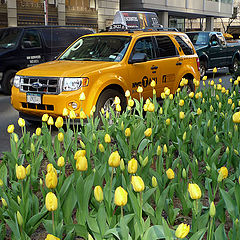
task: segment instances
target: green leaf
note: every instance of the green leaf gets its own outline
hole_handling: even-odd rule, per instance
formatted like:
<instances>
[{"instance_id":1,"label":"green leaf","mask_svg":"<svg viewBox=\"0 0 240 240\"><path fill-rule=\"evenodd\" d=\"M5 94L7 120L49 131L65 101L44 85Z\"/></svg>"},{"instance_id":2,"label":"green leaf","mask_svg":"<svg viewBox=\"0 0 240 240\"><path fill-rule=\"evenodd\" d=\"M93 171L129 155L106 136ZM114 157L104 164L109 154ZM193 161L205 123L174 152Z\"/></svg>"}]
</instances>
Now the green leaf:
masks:
<instances>
[{"instance_id":1,"label":"green leaf","mask_svg":"<svg viewBox=\"0 0 240 240\"><path fill-rule=\"evenodd\" d=\"M150 240L165 239L165 237L164 230L162 225L157 225L150 227L145 233L143 237L143 240Z\"/></svg>"},{"instance_id":2,"label":"green leaf","mask_svg":"<svg viewBox=\"0 0 240 240\"><path fill-rule=\"evenodd\" d=\"M235 205L236 205L230 196L229 193L228 193L224 190L220 188L220 191L225 203L225 206L227 210L229 213L233 218L234 219L236 218L235 213Z\"/></svg>"},{"instance_id":3,"label":"green leaf","mask_svg":"<svg viewBox=\"0 0 240 240\"><path fill-rule=\"evenodd\" d=\"M172 240L173 239L173 235L172 232L171 232L169 227L165 219L162 217L163 227L164 232L166 240Z\"/></svg>"},{"instance_id":4,"label":"green leaf","mask_svg":"<svg viewBox=\"0 0 240 240\"><path fill-rule=\"evenodd\" d=\"M70 224L66 225L66 232L72 231L73 227L74 228L77 236L80 237L84 237L82 238L87 239L88 237L88 235L87 226L85 226L78 224Z\"/></svg>"},{"instance_id":5,"label":"green leaf","mask_svg":"<svg viewBox=\"0 0 240 240\"><path fill-rule=\"evenodd\" d=\"M215 240L224 240L228 239L225 232L224 225L223 223L219 225L215 232L214 237L215 235Z\"/></svg>"},{"instance_id":6,"label":"green leaf","mask_svg":"<svg viewBox=\"0 0 240 240\"><path fill-rule=\"evenodd\" d=\"M104 206L104 204L100 204L100 207L98 211L97 217L97 221L101 236L103 237L104 233L105 235L106 227L106 216L107 218Z\"/></svg>"},{"instance_id":7,"label":"green leaf","mask_svg":"<svg viewBox=\"0 0 240 240\"><path fill-rule=\"evenodd\" d=\"M141 142L138 148L138 153L142 152L146 147L150 141L149 139L144 138Z\"/></svg>"},{"instance_id":8,"label":"green leaf","mask_svg":"<svg viewBox=\"0 0 240 240\"><path fill-rule=\"evenodd\" d=\"M204 228L202 229L201 229L193 235L192 236L189 240L201 240L203 237L207 229L208 228Z\"/></svg>"}]
</instances>

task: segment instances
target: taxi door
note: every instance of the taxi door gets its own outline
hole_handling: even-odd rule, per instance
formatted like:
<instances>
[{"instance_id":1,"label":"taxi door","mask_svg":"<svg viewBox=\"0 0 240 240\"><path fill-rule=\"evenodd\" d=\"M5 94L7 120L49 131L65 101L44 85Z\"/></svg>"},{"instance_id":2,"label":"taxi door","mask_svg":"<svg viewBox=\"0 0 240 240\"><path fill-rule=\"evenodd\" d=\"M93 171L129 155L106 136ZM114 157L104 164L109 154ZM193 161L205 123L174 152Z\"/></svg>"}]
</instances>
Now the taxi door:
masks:
<instances>
[{"instance_id":1,"label":"taxi door","mask_svg":"<svg viewBox=\"0 0 240 240\"><path fill-rule=\"evenodd\" d=\"M142 37L136 41L131 53L130 58L136 53L145 53L147 58L146 57L146 61L138 63L128 64L128 71L129 81L131 85L130 90L131 90L131 94L133 98L139 98L139 94L137 92L138 85L143 87L143 91L142 95L144 99L151 97L152 99L153 94L153 90L151 86L150 85L152 80L158 81L157 75L159 70L158 69L155 49L152 37Z\"/></svg>"},{"instance_id":2,"label":"taxi door","mask_svg":"<svg viewBox=\"0 0 240 240\"><path fill-rule=\"evenodd\" d=\"M158 80L156 87L157 92L157 96L160 96L161 92L163 92L165 87L168 87L171 91L172 94L176 91L176 81L180 82L180 73L181 67L183 63L181 58L180 58L176 48L169 36L164 35L155 36L155 37L157 45L157 56L158 60L156 62L156 66L158 67L158 71L159 71L157 76Z\"/></svg>"}]
</instances>

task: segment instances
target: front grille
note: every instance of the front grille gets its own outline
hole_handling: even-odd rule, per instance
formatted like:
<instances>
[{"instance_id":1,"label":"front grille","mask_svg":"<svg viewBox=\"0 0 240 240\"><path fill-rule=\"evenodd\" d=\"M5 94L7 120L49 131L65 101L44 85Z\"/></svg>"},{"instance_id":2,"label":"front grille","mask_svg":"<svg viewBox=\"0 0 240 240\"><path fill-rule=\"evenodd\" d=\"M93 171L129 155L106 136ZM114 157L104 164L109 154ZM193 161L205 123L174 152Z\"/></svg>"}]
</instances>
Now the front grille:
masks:
<instances>
[{"instance_id":1,"label":"front grille","mask_svg":"<svg viewBox=\"0 0 240 240\"><path fill-rule=\"evenodd\" d=\"M22 107L26 109L30 109L43 110L54 111L54 106L52 105L40 104L26 103L22 102Z\"/></svg>"},{"instance_id":2,"label":"front grille","mask_svg":"<svg viewBox=\"0 0 240 240\"><path fill-rule=\"evenodd\" d=\"M25 92L32 92L46 94L55 94L55 95L60 93L59 82L59 78L49 77L33 77L23 76L25 77L21 77L20 86L20 91Z\"/></svg>"}]
</instances>

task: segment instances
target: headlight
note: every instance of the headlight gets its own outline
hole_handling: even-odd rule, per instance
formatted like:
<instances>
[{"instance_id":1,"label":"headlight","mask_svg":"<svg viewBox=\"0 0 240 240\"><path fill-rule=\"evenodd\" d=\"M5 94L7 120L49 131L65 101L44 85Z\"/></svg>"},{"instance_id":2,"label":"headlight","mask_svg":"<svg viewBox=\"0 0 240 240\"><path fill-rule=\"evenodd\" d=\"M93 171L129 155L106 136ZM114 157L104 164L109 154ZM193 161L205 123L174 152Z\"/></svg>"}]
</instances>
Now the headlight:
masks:
<instances>
[{"instance_id":1,"label":"headlight","mask_svg":"<svg viewBox=\"0 0 240 240\"><path fill-rule=\"evenodd\" d=\"M13 84L14 84L15 87L18 88L20 87L20 80L21 80L20 76L16 75L15 75Z\"/></svg>"},{"instance_id":2,"label":"headlight","mask_svg":"<svg viewBox=\"0 0 240 240\"><path fill-rule=\"evenodd\" d=\"M88 85L88 83L89 79L87 78L63 78L63 91L74 91L80 89L82 87L84 87Z\"/></svg>"}]
</instances>

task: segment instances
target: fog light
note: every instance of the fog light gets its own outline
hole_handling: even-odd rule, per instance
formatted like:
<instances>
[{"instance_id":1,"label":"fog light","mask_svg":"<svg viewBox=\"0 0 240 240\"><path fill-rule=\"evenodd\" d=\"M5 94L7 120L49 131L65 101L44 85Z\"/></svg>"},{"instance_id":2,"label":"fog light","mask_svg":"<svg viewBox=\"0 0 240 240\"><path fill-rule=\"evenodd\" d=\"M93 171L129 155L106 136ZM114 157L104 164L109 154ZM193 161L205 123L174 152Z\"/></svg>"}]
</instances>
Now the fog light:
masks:
<instances>
[{"instance_id":1,"label":"fog light","mask_svg":"<svg viewBox=\"0 0 240 240\"><path fill-rule=\"evenodd\" d=\"M75 102L70 102L69 105L69 107L75 110L78 108L78 104Z\"/></svg>"}]
</instances>

